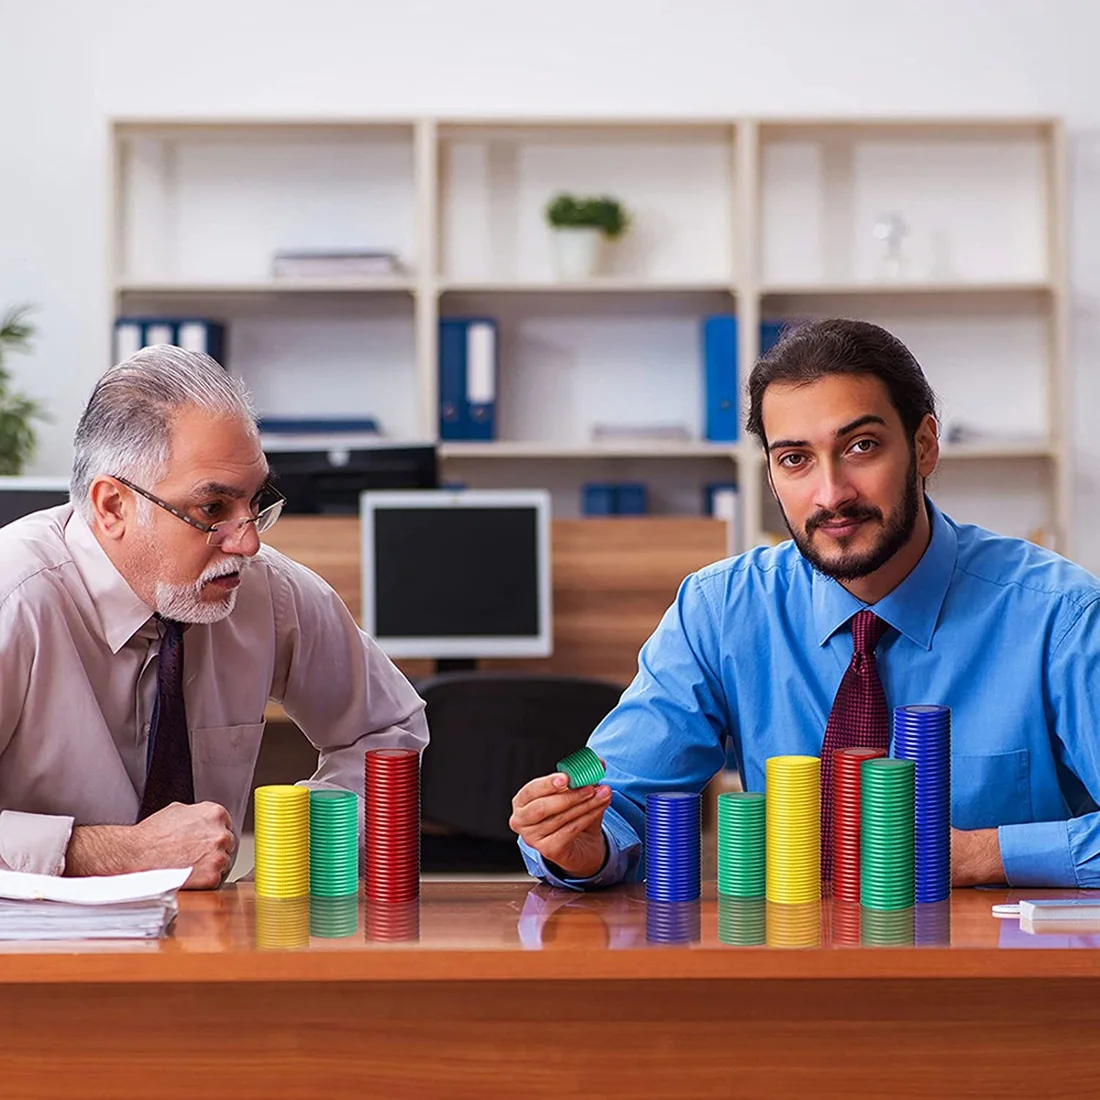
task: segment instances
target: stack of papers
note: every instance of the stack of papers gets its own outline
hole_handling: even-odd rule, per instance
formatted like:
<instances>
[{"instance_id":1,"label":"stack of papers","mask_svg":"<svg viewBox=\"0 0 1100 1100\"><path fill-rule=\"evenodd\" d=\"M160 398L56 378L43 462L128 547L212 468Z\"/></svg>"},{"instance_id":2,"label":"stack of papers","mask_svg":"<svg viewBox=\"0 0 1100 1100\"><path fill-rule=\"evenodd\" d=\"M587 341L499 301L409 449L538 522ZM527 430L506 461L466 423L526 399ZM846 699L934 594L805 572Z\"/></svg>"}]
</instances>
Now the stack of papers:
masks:
<instances>
[{"instance_id":1,"label":"stack of papers","mask_svg":"<svg viewBox=\"0 0 1100 1100\"><path fill-rule=\"evenodd\" d=\"M25 941L99 939L147 939L165 936L178 911L177 893L190 874L191 868L146 871L116 876L65 878L0 870L0 940Z\"/></svg>"}]
</instances>

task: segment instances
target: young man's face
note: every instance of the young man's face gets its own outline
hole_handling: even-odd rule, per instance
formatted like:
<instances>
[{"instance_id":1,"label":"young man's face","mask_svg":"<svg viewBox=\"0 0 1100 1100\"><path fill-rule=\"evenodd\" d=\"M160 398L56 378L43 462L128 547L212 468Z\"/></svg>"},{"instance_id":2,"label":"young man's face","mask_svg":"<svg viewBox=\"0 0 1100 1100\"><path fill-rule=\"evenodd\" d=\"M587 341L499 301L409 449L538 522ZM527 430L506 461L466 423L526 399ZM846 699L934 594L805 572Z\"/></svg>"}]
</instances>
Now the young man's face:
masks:
<instances>
[{"instance_id":1,"label":"young man's face","mask_svg":"<svg viewBox=\"0 0 1100 1100\"><path fill-rule=\"evenodd\" d=\"M913 441L908 436L881 380L864 374L836 374L805 385L774 383L764 391L762 417L766 438L769 479L790 532L798 548L817 570L839 580L852 580L869 575L889 561L912 538L921 505L921 479L933 472L938 454L934 419L926 417Z\"/></svg>"}]
</instances>

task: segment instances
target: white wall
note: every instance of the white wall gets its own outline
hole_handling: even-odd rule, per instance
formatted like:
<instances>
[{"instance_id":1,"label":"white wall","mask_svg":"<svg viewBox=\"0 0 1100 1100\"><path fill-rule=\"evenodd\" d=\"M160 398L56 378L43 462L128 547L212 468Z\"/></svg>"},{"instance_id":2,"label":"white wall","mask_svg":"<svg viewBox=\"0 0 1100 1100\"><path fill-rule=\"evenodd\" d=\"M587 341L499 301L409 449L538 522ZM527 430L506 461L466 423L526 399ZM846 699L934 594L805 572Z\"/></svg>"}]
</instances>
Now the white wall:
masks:
<instances>
[{"instance_id":1,"label":"white wall","mask_svg":"<svg viewBox=\"0 0 1100 1100\"><path fill-rule=\"evenodd\" d=\"M107 353L109 300L106 278L107 120L110 116L575 115L1055 114L1066 117L1070 131L1072 331L1075 486L1075 557L1100 572L1100 433L1094 411L1100 391L1100 256L1100 68L1094 56L1100 36L1100 4L1088 0L639 0L308 0L0 0L0 303L37 302L41 332L32 357L10 359L20 386L47 401L56 420L43 431L34 473L65 473L75 420Z\"/></svg>"}]
</instances>

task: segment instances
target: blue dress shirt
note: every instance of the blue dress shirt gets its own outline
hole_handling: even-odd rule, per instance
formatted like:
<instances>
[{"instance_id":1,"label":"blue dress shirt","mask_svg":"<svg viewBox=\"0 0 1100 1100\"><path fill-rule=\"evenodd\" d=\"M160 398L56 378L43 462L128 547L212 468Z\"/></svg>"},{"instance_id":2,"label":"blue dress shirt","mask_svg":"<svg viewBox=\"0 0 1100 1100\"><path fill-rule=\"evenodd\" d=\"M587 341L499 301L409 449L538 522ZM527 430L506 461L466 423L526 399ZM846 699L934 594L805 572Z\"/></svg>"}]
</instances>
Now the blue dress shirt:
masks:
<instances>
[{"instance_id":1,"label":"blue dress shirt","mask_svg":"<svg viewBox=\"0 0 1100 1100\"><path fill-rule=\"evenodd\" d=\"M1100 581L1081 568L1033 544L953 522L928 501L933 530L927 551L907 578L872 609L891 626L875 651L888 706L944 703L952 709L951 786L952 824L965 831L997 826L1003 866L1011 886L1100 886L1100 674ZM555 877L537 852L520 842L529 872L557 884L581 889L643 878L644 802L649 791L701 790L726 763L727 746L748 790L764 791L766 758L783 754L820 755L828 713L853 649L849 621L865 605L835 581L814 571L791 541L719 562L690 575L639 656L639 672L616 708L591 735L589 744L605 761L612 800L603 820L609 855L602 871L588 880Z\"/></svg>"}]
</instances>

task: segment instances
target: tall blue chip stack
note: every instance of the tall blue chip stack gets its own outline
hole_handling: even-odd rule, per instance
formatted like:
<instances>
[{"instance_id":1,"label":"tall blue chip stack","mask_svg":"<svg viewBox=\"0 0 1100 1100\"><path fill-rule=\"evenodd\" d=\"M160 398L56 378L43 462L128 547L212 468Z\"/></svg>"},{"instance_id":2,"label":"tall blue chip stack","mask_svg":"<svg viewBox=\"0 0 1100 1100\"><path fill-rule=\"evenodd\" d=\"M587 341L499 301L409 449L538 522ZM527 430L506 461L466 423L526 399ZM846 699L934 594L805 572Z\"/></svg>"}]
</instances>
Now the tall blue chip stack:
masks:
<instances>
[{"instance_id":1,"label":"tall blue chip stack","mask_svg":"<svg viewBox=\"0 0 1100 1100\"><path fill-rule=\"evenodd\" d=\"M950 830L951 791L950 770L951 712L947 706L916 705L896 707L894 713L894 756L915 764L915 898L918 903L942 902L949 896L951 887Z\"/></svg>"},{"instance_id":2,"label":"tall blue chip stack","mask_svg":"<svg viewBox=\"0 0 1100 1100\"><path fill-rule=\"evenodd\" d=\"M650 901L667 902L693 901L700 896L701 862L700 847L701 797L698 793L682 792L649 793L646 800L646 896Z\"/></svg>"}]
</instances>

